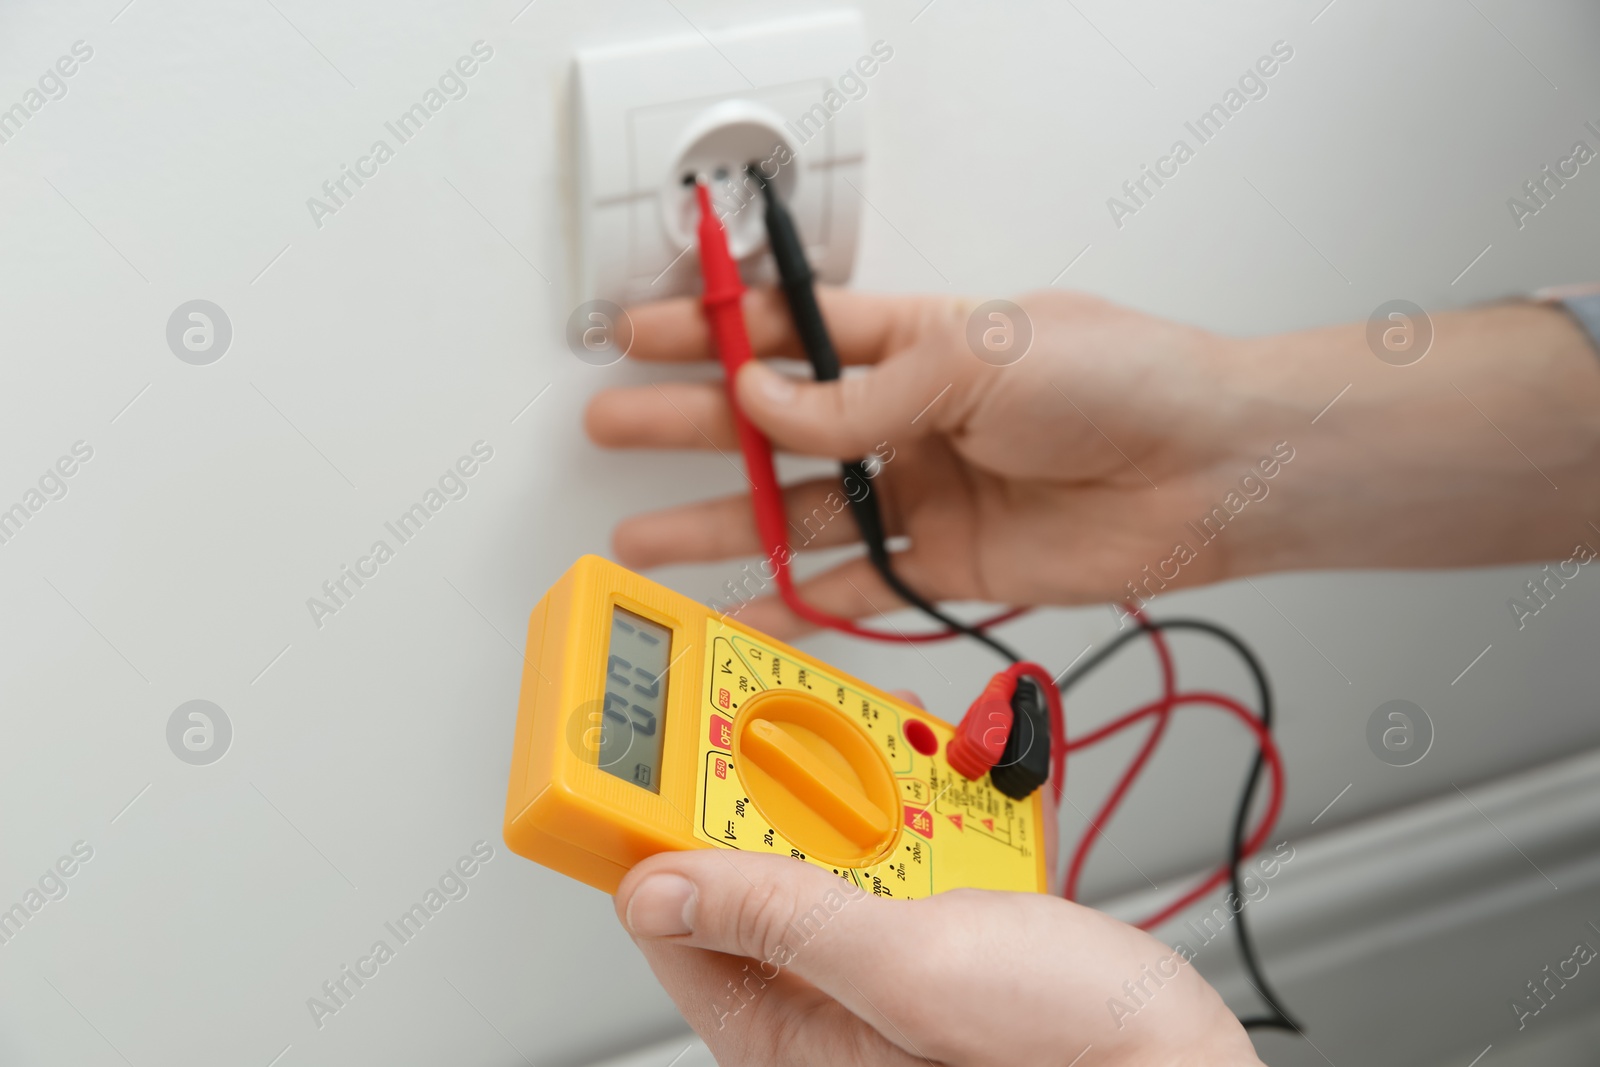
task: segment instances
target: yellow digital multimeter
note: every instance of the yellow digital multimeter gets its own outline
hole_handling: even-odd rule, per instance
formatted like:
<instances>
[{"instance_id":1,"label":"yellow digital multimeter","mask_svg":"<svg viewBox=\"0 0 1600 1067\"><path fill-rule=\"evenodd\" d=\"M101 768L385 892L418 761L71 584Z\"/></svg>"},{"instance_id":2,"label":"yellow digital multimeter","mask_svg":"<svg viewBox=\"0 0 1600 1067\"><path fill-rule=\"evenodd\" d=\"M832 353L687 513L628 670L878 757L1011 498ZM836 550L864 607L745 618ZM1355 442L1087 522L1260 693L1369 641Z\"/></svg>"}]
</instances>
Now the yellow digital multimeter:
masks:
<instances>
[{"instance_id":1,"label":"yellow digital multimeter","mask_svg":"<svg viewBox=\"0 0 1600 1067\"><path fill-rule=\"evenodd\" d=\"M541 599L530 619L503 834L512 851L610 893L633 864L659 851L714 847L784 854L819 865L880 896L914 899L955 887L1045 891L1042 789L1023 800L1009 799L984 778L972 781L952 770L943 752L955 730L942 720L609 561L585 555Z\"/></svg>"}]
</instances>

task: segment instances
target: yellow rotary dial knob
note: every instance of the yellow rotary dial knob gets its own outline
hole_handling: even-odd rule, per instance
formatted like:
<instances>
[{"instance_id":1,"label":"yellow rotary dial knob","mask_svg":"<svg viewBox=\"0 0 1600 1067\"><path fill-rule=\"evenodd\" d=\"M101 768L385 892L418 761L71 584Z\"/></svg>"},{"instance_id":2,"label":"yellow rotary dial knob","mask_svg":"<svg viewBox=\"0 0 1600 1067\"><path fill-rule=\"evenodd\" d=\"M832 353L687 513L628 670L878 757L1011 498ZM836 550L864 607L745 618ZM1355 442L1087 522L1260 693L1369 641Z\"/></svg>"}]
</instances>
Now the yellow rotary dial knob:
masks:
<instances>
[{"instance_id":1,"label":"yellow rotary dial knob","mask_svg":"<svg viewBox=\"0 0 1600 1067\"><path fill-rule=\"evenodd\" d=\"M888 762L871 737L841 712L812 694L789 690L767 690L747 699L736 718L732 743L736 768L753 804L775 830L811 858L842 867L864 868L882 860L894 846L902 819L898 790Z\"/></svg>"}]
</instances>

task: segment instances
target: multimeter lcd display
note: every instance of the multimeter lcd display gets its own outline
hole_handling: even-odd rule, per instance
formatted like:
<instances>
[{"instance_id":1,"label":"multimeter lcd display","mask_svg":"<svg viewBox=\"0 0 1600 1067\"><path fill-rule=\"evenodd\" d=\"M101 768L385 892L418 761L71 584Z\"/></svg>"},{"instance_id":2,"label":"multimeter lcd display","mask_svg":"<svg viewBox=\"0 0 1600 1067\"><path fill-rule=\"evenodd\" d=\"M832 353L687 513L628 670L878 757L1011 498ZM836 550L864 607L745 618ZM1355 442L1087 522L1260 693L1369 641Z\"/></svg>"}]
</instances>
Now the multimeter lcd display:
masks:
<instances>
[{"instance_id":1,"label":"multimeter lcd display","mask_svg":"<svg viewBox=\"0 0 1600 1067\"><path fill-rule=\"evenodd\" d=\"M598 764L603 771L659 794L664 735L663 725L671 647L671 630L620 608L613 608Z\"/></svg>"}]
</instances>

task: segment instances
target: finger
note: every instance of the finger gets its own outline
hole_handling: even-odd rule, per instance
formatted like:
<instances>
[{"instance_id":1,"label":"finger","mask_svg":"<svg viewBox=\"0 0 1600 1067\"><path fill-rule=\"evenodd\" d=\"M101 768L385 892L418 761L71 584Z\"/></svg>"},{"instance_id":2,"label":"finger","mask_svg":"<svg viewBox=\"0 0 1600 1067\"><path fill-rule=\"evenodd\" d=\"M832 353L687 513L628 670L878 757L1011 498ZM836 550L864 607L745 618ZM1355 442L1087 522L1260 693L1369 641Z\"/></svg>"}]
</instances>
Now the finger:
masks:
<instances>
[{"instance_id":1,"label":"finger","mask_svg":"<svg viewBox=\"0 0 1600 1067\"><path fill-rule=\"evenodd\" d=\"M602 446L617 448L667 448L738 451L737 434L723 384L719 382L665 382L646 386L602 390L591 399L585 413L585 429L591 439Z\"/></svg>"},{"instance_id":2,"label":"finger","mask_svg":"<svg viewBox=\"0 0 1600 1067\"><path fill-rule=\"evenodd\" d=\"M942 358L932 348L903 350L866 371L827 382L810 382L786 375L756 360L741 369L736 385L738 403L752 422L779 448L798 453L852 460L903 444L948 425L967 399L963 365Z\"/></svg>"},{"instance_id":3,"label":"finger","mask_svg":"<svg viewBox=\"0 0 1600 1067\"><path fill-rule=\"evenodd\" d=\"M714 561L745 556L764 557L765 551L758 535L749 494L740 494L632 516L619 524L613 536L613 547L618 561L637 570L673 563ZM857 542L861 537L839 477L814 479L784 488L783 495L791 549L797 550L836 547Z\"/></svg>"},{"instance_id":4,"label":"finger","mask_svg":"<svg viewBox=\"0 0 1600 1067\"><path fill-rule=\"evenodd\" d=\"M913 706L926 710L926 704L918 694L908 690L895 689L890 691L891 695Z\"/></svg>"},{"instance_id":5,"label":"finger","mask_svg":"<svg viewBox=\"0 0 1600 1067\"><path fill-rule=\"evenodd\" d=\"M825 993L894 1039L894 1025L880 1014L863 991L904 982L919 966L920 940L908 925L907 902L886 902L822 868L784 856L708 849L657 854L635 866L619 886L615 902L618 915L635 939L650 939L748 958L791 973ZM893 953L878 951L892 945Z\"/></svg>"},{"instance_id":6,"label":"finger","mask_svg":"<svg viewBox=\"0 0 1600 1067\"><path fill-rule=\"evenodd\" d=\"M820 286L816 295L840 360L846 364L875 363L893 347L909 342L923 316L937 298L881 295ZM651 362L683 362L714 359L705 318L698 299L685 297L628 308L634 338L628 357ZM759 357L803 355L786 302L778 290L765 288L746 291L742 305L753 352Z\"/></svg>"}]
</instances>

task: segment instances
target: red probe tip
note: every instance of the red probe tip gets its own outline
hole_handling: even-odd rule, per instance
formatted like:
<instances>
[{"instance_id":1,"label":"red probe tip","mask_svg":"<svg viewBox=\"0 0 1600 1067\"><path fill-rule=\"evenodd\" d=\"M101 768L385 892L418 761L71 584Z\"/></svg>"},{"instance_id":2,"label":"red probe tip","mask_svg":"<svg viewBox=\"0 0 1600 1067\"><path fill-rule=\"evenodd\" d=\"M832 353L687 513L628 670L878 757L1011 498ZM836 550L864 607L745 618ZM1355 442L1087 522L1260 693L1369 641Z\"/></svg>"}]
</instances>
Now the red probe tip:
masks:
<instances>
[{"instance_id":1,"label":"red probe tip","mask_svg":"<svg viewBox=\"0 0 1600 1067\"><path fill-rule=\"evenodd\" d=\"M712 322L713 333L717 338L716 348L731 382L744 362L750 358L750 347L738 301L744 290L738 266L729 249L725 230L713 208L709 188L703 181L696 181L696 196L699 208L699 219L696 227L704 286L702 300L709 316L721 315L712 310L721 305L733 305L726 323Z\"/></svg>"}]
</instances>

